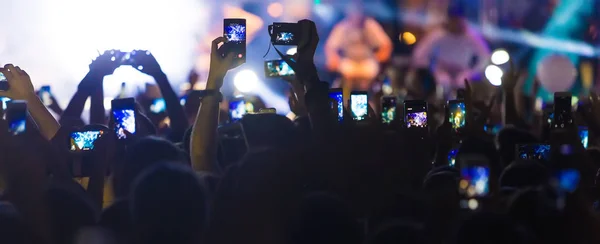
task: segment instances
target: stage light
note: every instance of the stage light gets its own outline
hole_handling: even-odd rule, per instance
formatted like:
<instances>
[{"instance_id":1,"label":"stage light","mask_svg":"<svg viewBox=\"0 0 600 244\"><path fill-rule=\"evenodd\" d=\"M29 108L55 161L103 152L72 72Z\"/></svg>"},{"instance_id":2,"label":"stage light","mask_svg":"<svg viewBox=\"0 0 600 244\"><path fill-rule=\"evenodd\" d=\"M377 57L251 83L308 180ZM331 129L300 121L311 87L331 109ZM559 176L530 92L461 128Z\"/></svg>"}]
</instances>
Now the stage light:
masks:
<instances>
[{"instance_id":1,"label":"stage light","mask_svg":"<svg viewBox=\"0 0 600 244\"><path fill-rule=\"evenodd\" d=\"M409 45L413 45L417 41L416 37L413 33L409 32L404 32L400 37L401 40L403 40L405 44Z\"/></svg>"},{"instance_id":2,"label":"stage light","mask_svg":"<svg viewBox=\"0 0 600 244\"><path fill-rule=\"evenodd\" d=\"M297 52L297 48L295 47L293 47L289 49L286 51L287 56L288 55L295 55Z\"/></svg>"},{"instance_id":3,"label":"stage light","mask_svg":"<svg viewBox=\"0 0 600 244\"><path fill-rule=\"evenodd\" d=\"M267 11L270 16L274 18L277 18L282 16L283 12L283 6L282 4L278 2L276 2L269 4L269 6L267 7Z\"/></svg>"},{"instance_id":4,"label":"stage light","mask_svg":"<svg viewBox=\"0 0 600 244\"><path fill-rule=\"evenodd\" d=\"M502 84L502 80L503 72L498 66L492 65L488 65L485 70L485 75L486 77L492 85L496 86L500 86Z\"/></svg>"},{"instance_id":5,"label":"stage light","mask_svg":"<svg viewBox=\"0 0 600 244\"><path fill-rule=\"evenodd\" d=\"M510 60L510 56L508 52L506 50L502 49L498 49L493 52L491 56L491 62L496 65L501 65L506 63Z\"/></svg>"},{"instance_id":6,"label":"stage light","mask_svg":"<svg viewBox=\"0 0 600 244\"><path fill-rule=\"evenodd\" d=\"M256 89L258 82L258 77L256 73L254 71L250 70L242 70L236 74L234 78L234 85L236 89L243 93L247 93L252 91Z\"/></svg>"}]
</instances>

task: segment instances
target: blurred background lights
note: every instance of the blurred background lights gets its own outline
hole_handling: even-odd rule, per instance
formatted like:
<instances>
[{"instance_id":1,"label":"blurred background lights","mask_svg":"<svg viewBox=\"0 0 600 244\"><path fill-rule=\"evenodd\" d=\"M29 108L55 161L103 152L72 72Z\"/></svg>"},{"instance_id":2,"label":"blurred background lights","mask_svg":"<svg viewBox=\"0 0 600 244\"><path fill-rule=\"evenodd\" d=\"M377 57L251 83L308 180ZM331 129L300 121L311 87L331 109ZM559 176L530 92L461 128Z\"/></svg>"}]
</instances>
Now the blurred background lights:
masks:
<instances>
[{"instance_id":1,"label":"blurred background lights","mask_svg":"<svg viewBox=\"0 0 600 244\"><path fill-rule=\"evenodd\" d=\"M502 49L497 49L499 50L494 51L491 57L491 62L496 65L501 65L506 63L510 60L510 56L507 51Z\"/></svg>"},{"instance_id":2,"label":"blurred background lights","mask_svg":"<svg viewBox=\"0 0 600 244\"><path fill-rule=\"evenodd\" d=\"M498 66L492 65L488 65L485 70L485 75L486 77L492 85L496 86L500 86L502 84L502 80L503 72Z\"/></svg>"}]
</instances>

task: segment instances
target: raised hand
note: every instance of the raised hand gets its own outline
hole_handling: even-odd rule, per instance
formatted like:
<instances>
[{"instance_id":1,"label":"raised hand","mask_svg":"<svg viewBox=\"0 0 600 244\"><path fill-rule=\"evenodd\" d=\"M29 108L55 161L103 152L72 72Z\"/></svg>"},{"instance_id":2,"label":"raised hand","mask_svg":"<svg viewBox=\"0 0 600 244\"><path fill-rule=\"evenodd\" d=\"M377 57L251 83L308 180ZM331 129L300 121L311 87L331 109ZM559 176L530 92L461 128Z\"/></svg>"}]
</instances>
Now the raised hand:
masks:
<instances>
[{"instance_id":1,"label":"raised hand","mask_svg":"<svg viewBox=\"0 0 600 244\"><path fill-rule=\"evenodd\" d=\"M503 77L502 78L502 82L501 86L504 92L514 92L515 87L516 87L519 82L519 73L515 68L513 60L509 60L509 63L510 67L508 71L509 72L504 73Z\"/></svg>"},{"instance_id":2,"label":"raised hand","mask_svg":"<svg viewBox=\"0 0 600 244\"><path fill-rule=\"evenodd\" d=\"M223 57L222 58L221 53L223 46L219 48L219 44L227 45L227 39L224 37L219 37L213 40L211 50L211 58L210 65L209 76L207 84L207 89L215 89L217 90L221 88L223 84L223 79L229 70L233 68L234 60L234 54L230 53Z\"/></svg>"},{"instance_id":3,"label":"raised hand","mask_svg":"<svg viewBox=\"0 0 600 244\"><path fill-rule=\"evenodd\" d=\"M107 50L96 58L92 62L89 66L91 73L101 76L101 77L112 74L117 67L121 66L121 59L124 54L118 50Z\"/></svg>"},{"instance_id":4,"label":"raised hand","mask_svg":"<svg viewBox=\"0 0 600 244\"><path fill-rule=\"evenodd\" d=\"M131 65L142 72L151 76L155 77L159 75L164 74L156 58L152 55L150 51L139 50L135 50L130 53L132 61L131 60Z\"/></svg>"},{"instance_id":5,"label":"raised hand","mask_svg":"<svg viewBox=\"0 0 600 244\"><path fill-rule=\"evenodd\" d=\"M10 98L14 100L26 100L36 96L31 80L28 74L17 66L10 64L8 64L3 67L5 68L0 68L0 72L5 76L9 86L9 89L6 91L0 91L0 96L5 96Z\"/></svg>"},{"instance_id":6,"label":"raised hand","mask_svg":"<svg viewBox=\"0 0 600 244\"><path fill-rule=\"evenodd\" d=\"M298 51L296 55L292 58L278 51L277 52L296 73L298 80L302 82L314 81L317 74L316 68L314 64L314 56L319 42L319 38L315 23L309 20L300 20L298 24L300 32L300 39L297 47ZM303 85L309 85L308 83Z\"/></svg>"}]
</instances>

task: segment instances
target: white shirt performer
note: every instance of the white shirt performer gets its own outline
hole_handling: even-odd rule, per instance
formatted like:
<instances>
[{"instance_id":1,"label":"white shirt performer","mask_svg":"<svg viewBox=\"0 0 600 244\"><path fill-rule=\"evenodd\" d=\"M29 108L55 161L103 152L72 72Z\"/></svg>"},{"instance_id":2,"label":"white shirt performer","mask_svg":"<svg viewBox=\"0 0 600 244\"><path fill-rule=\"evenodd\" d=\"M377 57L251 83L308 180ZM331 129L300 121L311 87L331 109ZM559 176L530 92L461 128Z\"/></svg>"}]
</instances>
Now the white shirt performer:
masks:
<instances>
[{"instance_id":1,"label":"white shirt performer","mask_svg":"<svg viewBox=\"0 0 600 244\"><path fill-rule=\"evenodd\" d=\"M413 53L413 66L416 68L431 68L439 88L440 85L446 91L464 87L464 79L470 79L480 74L488 63L490 56L490 49L480 33L473 29L468 27L466 20L458 13L451 12L445 25L441 28L436 29L427 34L417 45Z\"/></svg>"}]
</instances>

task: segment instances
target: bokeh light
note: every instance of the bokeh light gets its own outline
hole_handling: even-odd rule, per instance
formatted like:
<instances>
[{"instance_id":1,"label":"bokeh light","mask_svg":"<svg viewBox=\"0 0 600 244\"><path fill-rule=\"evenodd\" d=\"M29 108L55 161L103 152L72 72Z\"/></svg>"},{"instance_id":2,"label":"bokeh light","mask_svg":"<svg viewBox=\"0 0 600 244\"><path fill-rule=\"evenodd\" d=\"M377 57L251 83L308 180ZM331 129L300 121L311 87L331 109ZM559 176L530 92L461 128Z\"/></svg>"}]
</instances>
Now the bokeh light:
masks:
<instances>
[{"instance_id":1,"label":"bokeh light","mask_svg":"<svg viewBox=\"0 0 600 244\"><path fill-rule=\"evenodd\" d=\"M488 65L485 70L485 75L488 80L491 84L495 86L499 86L502 84L502 80L503 72L498 66L492 65Z\"/></svg>"},{"instance_id":2,"label":"bokeh light","mask_svg":"<svg viewBox=\"0 0 600 244\"><path fill-rule=\"evenodd\" d=\"M246 93L251 92L255 90L258 84L258 77L257 75L254 71L247 69L246 70L242 70L237 73L234 78L234 85L239 92Z\"/></svg>"},{"instance_id":3,"label":"bokeh light","mask_svg":"<svg viewBox=\"0 0 600 244\"><path fill-rule=\"evenodd\" d=\"M405 32L401 34L400 38L404 43L408 45L412 45L416 43L417 40L415 35L413 33L409 32Z\"/></svg>"},{"instance_id":4,"label":"bokeh light","mask_svg":"<svg viewBox=\"0 0 600 244\"><path fill-rule=\"evenodd\" d=\"M269 4L269 6L267 7L267 11L270 16L274 18L278 18L282 16L284 9L284 8L282 4L278 2L276 2Z\"/></svg>"},{"instance_id":5,"label":"bokeh light","mask_svg":"<svg viewBox=\"0 0 600 244\"><path fill-rule=\"evenodd\" d=\"M510 56L506 50L500 49L495 51L494 51L491 57L491 62L496 65L501 65L506 63L510 60Z\"/></svg>"}]
</instances>

